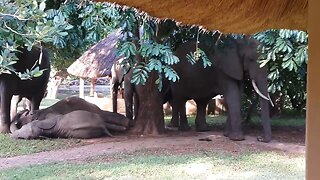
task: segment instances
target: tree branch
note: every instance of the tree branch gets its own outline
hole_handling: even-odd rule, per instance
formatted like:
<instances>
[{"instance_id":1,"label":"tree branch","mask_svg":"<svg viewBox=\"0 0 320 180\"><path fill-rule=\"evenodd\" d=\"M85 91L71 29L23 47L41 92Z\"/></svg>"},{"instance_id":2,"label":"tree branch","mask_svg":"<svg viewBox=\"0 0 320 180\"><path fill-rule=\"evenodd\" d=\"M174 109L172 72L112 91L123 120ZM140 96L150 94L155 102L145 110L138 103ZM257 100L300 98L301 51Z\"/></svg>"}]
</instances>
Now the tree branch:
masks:
<instances>
[{"instance_id":1,"label":"tree branch","mask_svg":"<svg viewBox=\"0 0 320 180\"><path fill-rule=\"evenodd\" d=\"M4 22L5 27L12 32L19 35L24 36L30 36L33 34L23 34L18 32L14 30L5 23L7 22Z\"/></svg>"},{"instance_id":2,"label":"tree branch","mask_svg":"<svg viewBox=\"0 0 320 180\"><path fill-rule=\"evenodd\" d=\"M27 21L31 19L26 19L19 17L15 15L3 13L0 13L0 16L9 16L17 19L23 21Z\"/></svg>"}]
</instances>

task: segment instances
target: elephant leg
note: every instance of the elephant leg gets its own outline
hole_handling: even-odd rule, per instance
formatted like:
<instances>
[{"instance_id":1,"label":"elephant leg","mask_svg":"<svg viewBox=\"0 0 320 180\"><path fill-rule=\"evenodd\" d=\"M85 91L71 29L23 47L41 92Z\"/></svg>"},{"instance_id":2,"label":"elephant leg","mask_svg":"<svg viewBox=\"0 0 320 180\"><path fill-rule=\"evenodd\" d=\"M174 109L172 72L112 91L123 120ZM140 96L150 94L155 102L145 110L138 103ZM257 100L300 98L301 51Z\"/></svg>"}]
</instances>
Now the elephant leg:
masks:
<instances>
[{"instance_id":1,"label":"elephant leg","mask_svg":"<svg viewBox=\"0 0 320 180\"><path fill-rule=\"evenodd\" d=\"M11 103L12 94L13 93L9 92L8 87L4 87L4 84L2 84L0 85L1 91L1 110L0 115L1 113L0 128L0 133L10 133L10 121L11 121L10 117L10 113Z\"/></svg>"},{"instance_id":2,"label":"elephant leg","mask_svg":"<svg viewBox=\"0 0 320 180\"><path fill-rule=\"evenodd\" d=\"M186 105L186 100L183 100L185 101L181 101L178 105L179 113L179 120L180 118L179 125L179 130L183 131L187 131L190 130L190 125L189 127L188 121L186 115L186 108L185 103Z\"/></svg>"},{"instance_id":3,"label":"elephant leg","mask_svg":"<svg viewBox=\"0 0 320 180\"><path fill-rule=\"evenodd\" d=\"M117 82L113 82L111 86L112 87L111 91L112 89L112 100L113 112L117 113L117 100L118 92L118 88L120 84Z\"/></svg>"},{"instance_id":4,"label":"elephant leg","mask_svg":"<svg viewBox=\"0 0 320 180\"><path fill-rule=\"evenodd\" d=\"M27 100L31 101L31 106L30 111L33 115L33 113L35 110L39 110L40 104L42 100L43 96L43 94L41 95L35 96L30 99ZM39 94L41 94L40 92Z\"/></svg>"},{"instance_id":5,"label":"elephant leg","mask_svg":"<svg viewBox=\"0 0 320 180\"><path fill-rule=\"evenodd\" d=\"M231 82L232 83L228 83L228 88L226 93L224 94L226 101L228 109L227 129L229 139L234 140L243 140L245 139L242 131L241 124L241 98L239 86L235 83Z\"/></svg>"},{"instance_id":6,"label":"elephant leg","mask_svg":"<svg viewBox=\"0 0 320 180\"><path fill-rule=\"evenodd\" d=\"M262 142L270 142L272 138L271 125L270 116L269 105L269 101L264 99L260 97L259 96L259 101L261 109L261 121L263 129L263 136L259 136L257 139ZM266 82L262 82L262 84L258 82L259 89L261 89L261 90L264 94L268 94L267 88L266 84L267 84Z\"/></svg>"},{"instance_id":7,"label":"elephant leg","mask_svg":"<svg viewBox=\"0 0 320 180\"><path fill-rule=\"evenodd\" d=\"M210 99L205 99L201 100L195 100L195 101L197 105L197 113L195 121L196 129L196 131L200 132L209 131L209 127L207 123L206 122L206 108L208 103Z\"/></svg>"},{"instance_id":8,"label":"elephant leg","mask_svg":"<svg viewBox=\"0 0 320 180\"><path fill-rule=\"evenodd\" d=\"M268 101L264 99L260 98L261 114L261 118L264 134L264 136L259 136L257 139L262 142L270 142L272 137L271 126L269 111L269 101Z\"/></svg>"},{"instance_id":9,"label":"elephant leg","mask_svg":"<svg viewBox=\"0 0 320 180\"><path fill-rule=\"evenodd\" d=\"M179 109L177 103L176 104L175 100L171 100L173 101L169 102L172 107L172 117L170 123L166 126L171 127L179 127Z\"/></svg>"},{"instance_id":10,"label":"elephant leg","mask_svg":"<svg viewBox=\"0 0 320 180\"><path fill-rule=\"evenodd\" d=\"M225 137L229 137L229 136L231 129L231 125L229 116L228 114L226 121L226 125L225 130L223 134Z\"/></svg>"},{"instance_id":11,"label":"elephant leg","mask_svg":"<svg viewBox=\"0 0 320 180\"><path fill-rule=\"evenodd\" d=\"M134 86L131 82L131 76L132 75L128 74L125 76L124 83L124 93L125 103L126 113L126 117L130 119L130 126L133 126L134 122L133 121L133 109L134 91ZM137 108L138 110L138 107Z\"/></svg>"}]
</instances>

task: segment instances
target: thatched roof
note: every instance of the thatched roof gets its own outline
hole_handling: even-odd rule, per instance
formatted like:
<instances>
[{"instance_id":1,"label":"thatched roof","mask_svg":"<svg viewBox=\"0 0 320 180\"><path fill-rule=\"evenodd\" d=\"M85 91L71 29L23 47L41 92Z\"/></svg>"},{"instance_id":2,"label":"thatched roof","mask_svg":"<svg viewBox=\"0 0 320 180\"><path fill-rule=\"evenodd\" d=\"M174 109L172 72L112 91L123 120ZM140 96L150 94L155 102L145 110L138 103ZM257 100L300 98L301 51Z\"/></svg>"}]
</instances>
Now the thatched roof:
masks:
<instances>
[{"instance_id":1,"label":"thatched roof","mask_svg":"<svg viewBox=\"0 0 320 180\"><path fill-rule=\"evenodd\" d=\"M107 76L111 76L111 68L114 62L119 59L116 55L116 45L122 35L120 30L116 30L108 35L108 37L102 40L90 48L80 57L72 64L67 69L68 73L82 78L94 78Z\"/></svg>"},{"instance_id":2,"label":"thatched roof","mask_svg":"<svg viewBox=\"0 0 320 180\"><path fill-rule=\"evenodd\" d=\"M280 28L307 30L307 24L308 0L98 0L96 1L114 2L121 5L126 5L147 12L149 15L160 18L170 18L186 24L190 24L201 25L211 30L219 30L225 33L245 33L249 34L268 29L282 29Z\"/></svg>"}]
</instances>

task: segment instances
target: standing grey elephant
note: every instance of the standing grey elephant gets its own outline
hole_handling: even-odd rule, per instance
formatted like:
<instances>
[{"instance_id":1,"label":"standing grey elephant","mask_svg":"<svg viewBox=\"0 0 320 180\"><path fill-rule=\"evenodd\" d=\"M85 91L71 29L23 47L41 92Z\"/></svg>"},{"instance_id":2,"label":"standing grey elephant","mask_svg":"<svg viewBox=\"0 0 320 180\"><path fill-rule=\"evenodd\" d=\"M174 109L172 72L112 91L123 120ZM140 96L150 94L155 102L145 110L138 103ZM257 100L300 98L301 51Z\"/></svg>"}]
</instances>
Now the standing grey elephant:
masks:
<instances>
[{"instance_id":1,"label":"standing grey elephant","mask_svg":"<svg viewBox=\"0 0 320 180\"><path fill-rule=\"evenodd\" d=\"M133 119L137 114L138 100L135 94L135 89L134 84L131 83L131 79L133 74L132 69L131 70L129 66L126 72L121 64L121 63L123 59L118 59L120 60L115 61L111 69L111 78L110 85L112 94L112 98L113 112L117 113L117 100L119 87L124 83L124 93L125 105L126 117L130 119L130 124L133 125Z\"/></svg>"},{"instance_id":2,"label":"standing grey elephant","mask_svg":"<svg viewBox=\"0 0 320 180\"><path fill-rule=\"evenodd\" d=\"M41 76L26 80L22 80L14 73L8 74L4 73L0 75L0 94L1 108L0 133L9 133L10 120L11 120L10 116L11 100L13 95L19 95L19 98L25 97L31 101L31 113L35 110L39 109L40 103L44 96L49 78L50 70L50 64L48 52L44 49L35 47L30 51L28 51L27 48L19 48L17 54L16 54L18 59L16 64L13 64L14 69L18 72L26 72L27 69L31 70L34 65L39 65L40 70L45 70Z\"/></svg>"},{"instance_id":3,"label":"standing grey elephant","mask_svg":"<svg viewBox=\"0 0 320 180\"><path fill-rule=\"evenodd\" d=\"M15 131L10 136L14 138L29 139L33 139L38 138L41 136L53 138L81 138L85 139L90 138L97 138L105 135L112 136L108 129L113 127L114 125L110 124L103 118L98 114L91 112L81 110L77 110L71 112L64 115L56 115L44 120L36 120L29 123L25 125L20 129Z\"/></svg>"},{"instance_id":4,"label":"standing grey elephant","mask_svg":"<svg viewBox=\"0 0 320 180\"><path fill-rule=\"evenodd\" d=\"M256 49L258 44L256 40L245 37L244 39L220 38L218 45L210 46L200 41L199 48L205 52L207 56L212 62L212 66L204 68L202 61L198 61L193 65L189 62L185 55L195 51L196 45L196 41L190 41L183 44L175 50L175 55L179 57L180 62L172 67L181 78L178 82L171 82L172 99L171 102L173 114L172 116L171 125L183 129L189 128L186 116L185 106L186 100L193 99L197 104L197 113L195 121L197 131L205 131L209 129L205 119L206 113L206 106L211 98L219 94L223 94L226 104L228 113L226 125L226 129L224 135L228 137L232 140L244 140L241 124L241 96L243 80L245 76L249 76L256 91L260 95L261 117L264 132L262 137L258 137L258 141L267 142L271 141L271 128L269 114L269 106L267 72L266 67L259 68L258 55Z\"/></svg>"}]
</instances>

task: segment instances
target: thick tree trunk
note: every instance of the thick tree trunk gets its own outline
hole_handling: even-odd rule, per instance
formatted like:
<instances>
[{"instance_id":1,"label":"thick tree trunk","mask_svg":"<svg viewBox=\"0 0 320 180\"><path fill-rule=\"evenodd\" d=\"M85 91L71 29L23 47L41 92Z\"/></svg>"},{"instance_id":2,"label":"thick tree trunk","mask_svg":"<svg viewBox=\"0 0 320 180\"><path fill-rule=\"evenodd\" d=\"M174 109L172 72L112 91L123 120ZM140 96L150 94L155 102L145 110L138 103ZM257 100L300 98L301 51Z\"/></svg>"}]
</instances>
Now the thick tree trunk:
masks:
<instances>
[{"instance_id":1,"label":"thick tree trunk","mask_svg":"<svg viewBox=\"0 0 320 180\"><path fill-rule=\"evenodd\" d=\"M49 81L48 85L46 98L49 99L56 99L57 97L57 95L58 89L64 78L59 76L57 76L53 78Z\"/></svg>"},{"instance_id":2,"label":"thick tree trunk","mask_svg":"<svg viewBox=\"0 0 320 180\"><path fill-rule=\"evenodd\" d=\"M151 72L147 81L144 86L140 85L136 86L136 91L139 101L138 113L135 119L135 125L132 130L133 133L147 135L156 135L160 134L164 132L164 116L163 111L162 100L155 81L158 77L157 73Z\"/></svg>"},{"instance_id":3,"label":"thick tree trunk","mask_svg":"<svg viewBox=\"0 0 320 180\"><path fill-rule=\"evenodd\" d=\"M66 70L57 70L50 78L49 83L48 81L47 93L46 98L49 99L56 99L57 97L57 95L58 89L60 85L63 81L65 79L66 79L69 74Z\"/></svg>"}]
</instances>

